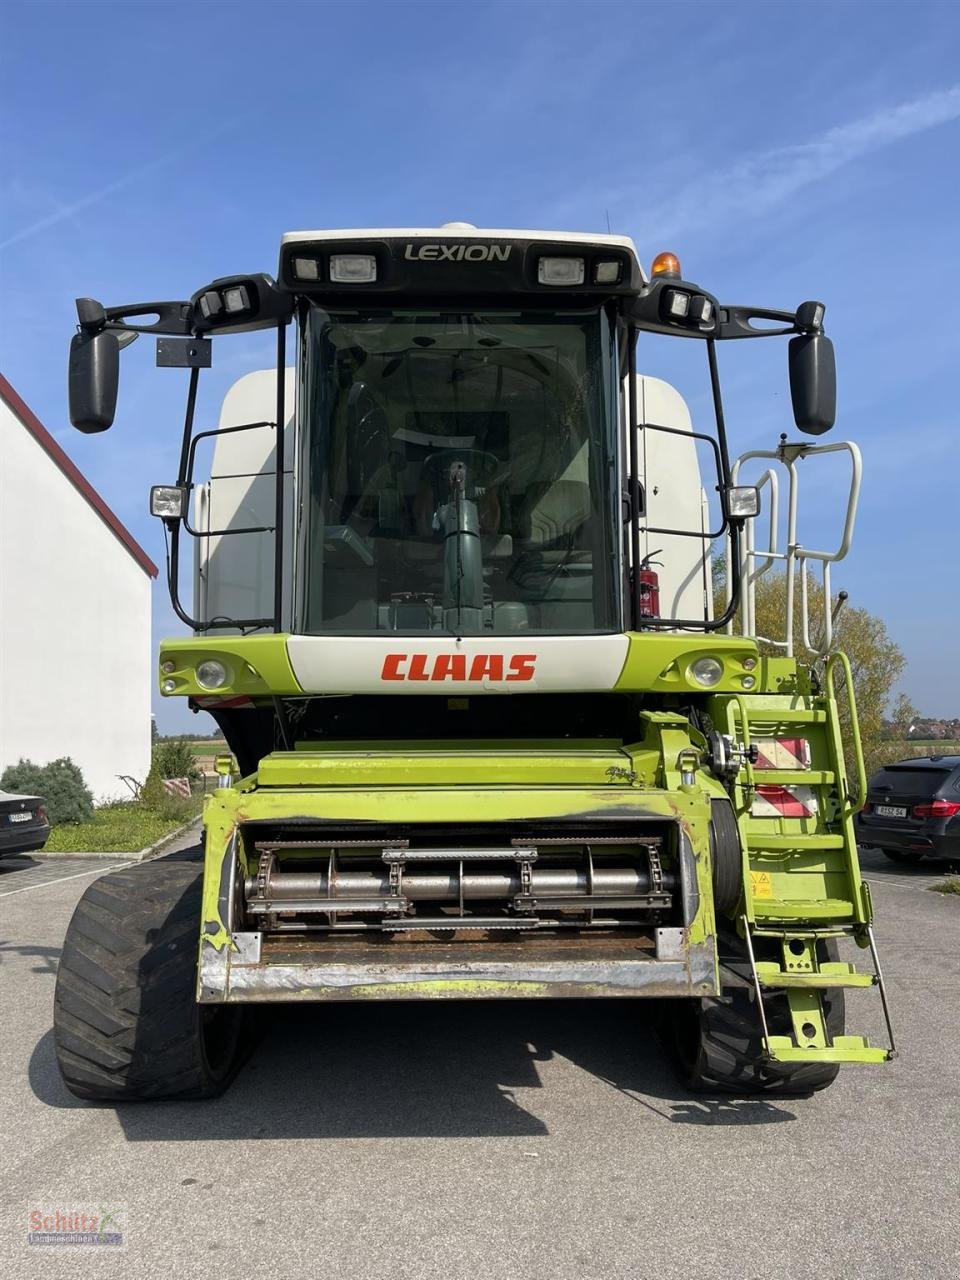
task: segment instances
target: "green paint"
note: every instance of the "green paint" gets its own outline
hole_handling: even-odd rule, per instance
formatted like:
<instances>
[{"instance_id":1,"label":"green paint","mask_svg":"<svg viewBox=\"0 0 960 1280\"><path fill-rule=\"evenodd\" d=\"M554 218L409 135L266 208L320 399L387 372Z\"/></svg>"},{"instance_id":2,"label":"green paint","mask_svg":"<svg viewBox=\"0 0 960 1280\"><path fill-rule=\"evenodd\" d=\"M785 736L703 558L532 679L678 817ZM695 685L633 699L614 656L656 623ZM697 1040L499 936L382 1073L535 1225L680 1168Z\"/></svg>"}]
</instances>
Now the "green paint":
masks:
<instances>
[{"instance_id":1,"label":"green paint","mask_svg":"<svg viewBox=\"0 0 960 1280\"><path fill-rule=\"evenodd\" d=\"M536 742L518 749L516 742L479 742L407 743L392 741L385 743L346 743L300 744L295 753L272 753L259 763L257 782L262 787L386 786L565 785L607 786L617 781L610 770L628 770L631 762L618 743Z\"/></svg>"},{"instance_id":2,"label":"green paint","mask_svg":"<svg viewBox=\"0 0 960 1280\"><path fill-rule=\"evenodd\" d=\"M716 658L723 666L723 676L716 688L720 690L742 689L744 677L758 678L759 666L744 666L744 660L758 662L757 642L751 638L721 634L699 635L692 633L676 634L651 632L647 633L628 633L629 647L625 663L615 687L617 691L657 691L665 693L705 693L704 687L696 682L690 673L690 667L697 659L708 656Z\"/></svg>"},{"instance_id":3,"label":"green paint","mask_svg":"<svg viewBox=\"0 0 960 1280\"><path fill-rule=\"evenodd\" d=\"M376 1000L393 999L399 995L425 999L448 998L475 998L486 996L534 998L547 996L549 990L546 984L530 981L517 981L486 979L444 979L403 982L400 990L393 984L366 984L351 988L352 997ZM315 996L317 992L311 991L310 995Z\"/></svg>"},{"instance_id":4,"label":"green paint","mask_svg":"<svg viewBox=\"0 0 960 1280\"><path fill-rule=\"evenodd\" d=\"M243 637L231 636L194 637L187 639L166 639L161 642L159 658L159 677L161 692L166 696L246 696L295 695L302 693L288 659L285 634ZM196 682L196 665L207 659L220 659L229 668L233 677L227 684L214 690L204 688ZM163 683L174 679L177 687L169 693L164 690ZM166 663L173 663L174 669L170 672L162 670Z\"/></svg>"}]
</instances>

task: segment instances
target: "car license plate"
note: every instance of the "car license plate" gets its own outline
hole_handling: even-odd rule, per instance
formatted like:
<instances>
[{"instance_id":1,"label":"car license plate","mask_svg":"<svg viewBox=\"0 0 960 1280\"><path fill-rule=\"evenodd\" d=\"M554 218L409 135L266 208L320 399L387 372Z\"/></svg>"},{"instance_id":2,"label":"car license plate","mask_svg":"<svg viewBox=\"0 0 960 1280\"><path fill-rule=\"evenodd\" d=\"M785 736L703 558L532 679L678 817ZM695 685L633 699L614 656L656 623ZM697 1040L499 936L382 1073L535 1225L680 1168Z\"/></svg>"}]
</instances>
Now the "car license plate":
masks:
<instances>
[{"instance_id":1,"label":"car license plate","mask_svg":"<svg viewBox=\"0 0 960 1280\"><path fill-rule=\"evenodd\" d=\"M905 818L908 811L906 807L887 805L877 805L876 810L877 815L881 817L892 818Z\"/></svg>"},{"instance_id":2,"label":"car license plate","mask_svg":"<svg viewBox=\"0 0 960 1280\"><path fill-rule=\"evenodd\" d=\"M11 823L29 822L33 818L33 814L29 812L22 812L18 813L12 813L8 815Z\"/></svg>"}]
</instances>

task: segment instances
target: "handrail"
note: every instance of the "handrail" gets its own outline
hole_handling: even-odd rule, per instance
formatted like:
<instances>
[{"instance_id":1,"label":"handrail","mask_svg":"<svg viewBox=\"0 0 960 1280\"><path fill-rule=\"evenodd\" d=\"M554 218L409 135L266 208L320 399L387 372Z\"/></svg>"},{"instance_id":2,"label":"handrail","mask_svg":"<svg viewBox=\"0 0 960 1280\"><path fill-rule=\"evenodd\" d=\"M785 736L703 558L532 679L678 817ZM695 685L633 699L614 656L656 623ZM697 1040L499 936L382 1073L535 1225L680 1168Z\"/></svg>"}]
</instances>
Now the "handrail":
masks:
<instances>
[{"instance_id":1,"label":"handrail","mask_svg":"<svg viewBox=\"0 0 960 1280\"><path fill-rule=\"evenodd\" d=\"M822 445L788 442L783 438L777 450L750 450L735 460L731 469L731 483L736 485L742 465L753 459L768 459L780 463L787 472L789 481L785 551L777 551L776 520L771 518L771 535L767 547L758 552L755 546L755 517L747 521L741 554L740 568L744 585L741 627L743 634L756 635L755 593L757 580L768 570L775 559L785 561L785 636L783 640L760 637L792 657L794 653L794 641L797 571L800 575L801 641L807 652L822 657L829 653L833 643L833 620L830 566L846 557L851 545L862 478L862 459L858 446L852 442L840 441ZM799 479L796 462L810 455L846 452L851 459L851 477L841 539L837 549L826 551L803 547L797 538L797 519ZM817 561L822 565L823 629L820 645L813 642L810 626L809 582L807 572L807 561ZM769 467L756 486L761 488L775 472ZM775 508L777 488L771 481L771 506Z\"/></svg>"},{"instance_id":2,"label":"handrail","mask_svg":"<svg viewBox=\"0 0 960 1280\"><path fill-rule=\"evenodd\" d=\"M842 772L847 793L844 800L849 804L850 814L861 810L866 800L867 788L867 780L857 713L852 670L848 657L844 652L838 650L828 657L825 669L825 686L828 697L838 706L834 684L834 672L838 664L843 668L848 701L853 743L856 759L858 796L856 803L851 803L849 792L849 781L846 777L846 762L841 750L841 759L837 762L844 767L838 771L838 778Z\"/></svg>"}]
</instances>

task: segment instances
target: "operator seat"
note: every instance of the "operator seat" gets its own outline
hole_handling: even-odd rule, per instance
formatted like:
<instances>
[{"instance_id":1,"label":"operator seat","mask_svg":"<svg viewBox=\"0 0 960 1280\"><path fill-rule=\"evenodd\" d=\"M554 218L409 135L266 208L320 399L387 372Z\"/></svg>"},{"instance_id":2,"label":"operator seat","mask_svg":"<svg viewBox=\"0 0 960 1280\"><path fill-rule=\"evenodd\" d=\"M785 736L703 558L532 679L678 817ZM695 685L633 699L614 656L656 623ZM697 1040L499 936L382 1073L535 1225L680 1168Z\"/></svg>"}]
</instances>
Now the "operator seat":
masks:
<instances>
[{"instance_id":1,"label":"operator seat","mask_svg":"<svg viewBox=\"0 0 960 1280\"><path fill-rule=\"evenodd\" d=\"M519 536L524 545L544 550L565 550L576 545L591 514L590 486L583 481L558 479L532 484L521 511Z\"/></svg>"}]
</instances>

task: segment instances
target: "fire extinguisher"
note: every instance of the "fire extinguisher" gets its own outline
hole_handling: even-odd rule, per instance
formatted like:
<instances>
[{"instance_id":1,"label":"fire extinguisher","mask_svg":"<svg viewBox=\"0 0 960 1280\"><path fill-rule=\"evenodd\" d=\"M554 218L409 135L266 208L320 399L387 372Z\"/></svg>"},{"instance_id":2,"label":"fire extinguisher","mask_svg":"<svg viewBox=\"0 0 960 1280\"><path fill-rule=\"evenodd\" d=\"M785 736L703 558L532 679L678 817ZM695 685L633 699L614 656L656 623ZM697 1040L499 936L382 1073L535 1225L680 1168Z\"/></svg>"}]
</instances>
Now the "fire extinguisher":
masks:
<instances>
[{"instance_id":1,"label":"fire extinguisher","mask_svg":"<svg viewBox=\"0 0 960 1280\"><path fill-rule=\"evenodd\" d=\"M643 558L640 564L637 583L638 603L638 614L641 618L645 617L660 618L659 581L658 574L652 566L659 563L662 567L662 562L653 561L652 557L660 553L659 549L650 553Z\"/></svg>"}]
</instances>

